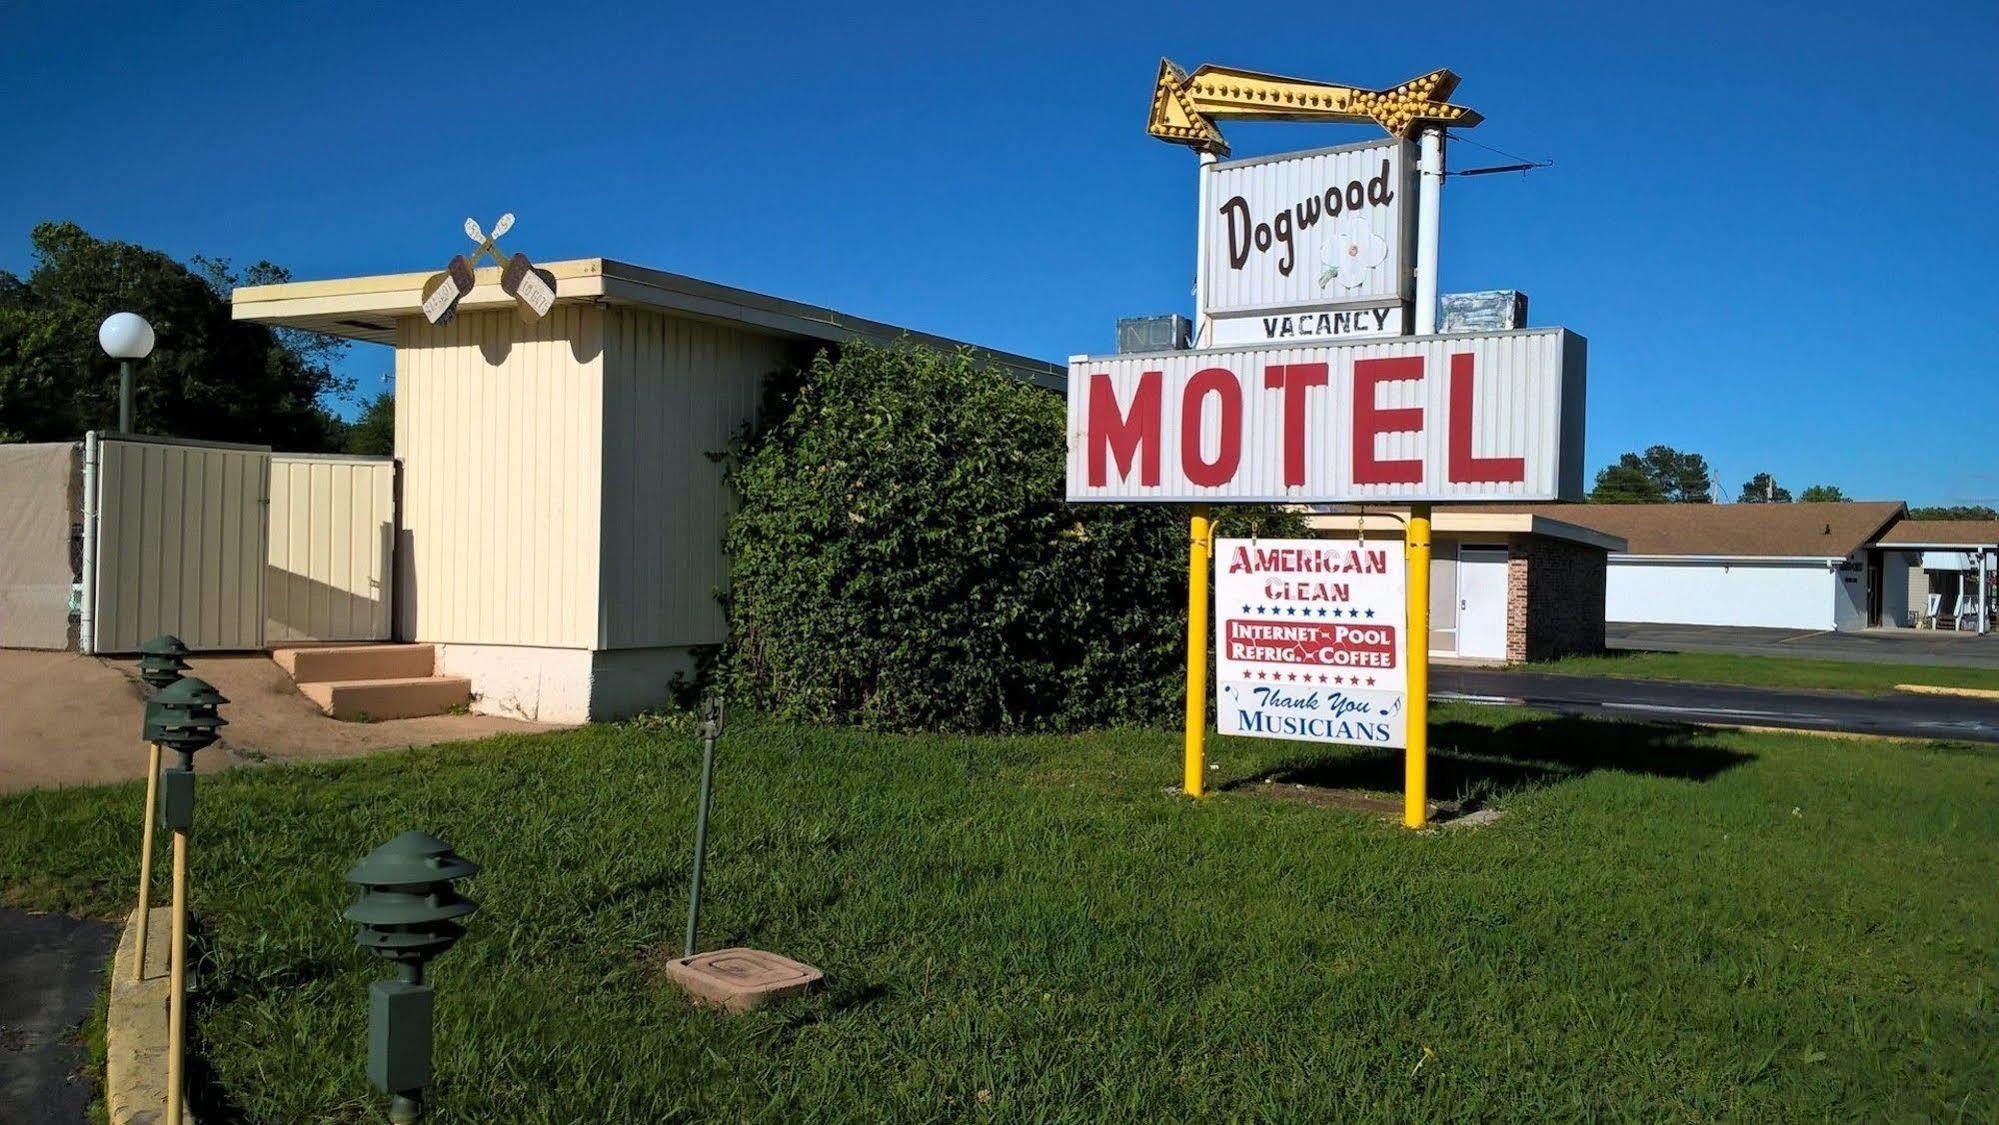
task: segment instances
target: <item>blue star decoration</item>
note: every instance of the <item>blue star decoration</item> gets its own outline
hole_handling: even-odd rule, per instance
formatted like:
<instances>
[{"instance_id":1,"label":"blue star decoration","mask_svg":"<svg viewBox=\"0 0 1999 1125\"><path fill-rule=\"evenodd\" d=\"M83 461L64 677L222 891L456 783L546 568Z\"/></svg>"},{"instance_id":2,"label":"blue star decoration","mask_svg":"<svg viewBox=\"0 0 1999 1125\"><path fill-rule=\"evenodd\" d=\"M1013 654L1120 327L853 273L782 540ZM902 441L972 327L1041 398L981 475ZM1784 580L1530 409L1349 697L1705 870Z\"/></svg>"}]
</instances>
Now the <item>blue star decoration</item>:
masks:
<instances>
[{"instance_id":1,"label":"blue star decoration","mask_svg":"<svg viewBox=\"0 0 1999 1125\"><path fill-rule=\"evenodd\" d=\"M1372 619L1375 615L1374 609L1368 609L1365 613L1366 618Z\"/></svg>"}]
</instances>

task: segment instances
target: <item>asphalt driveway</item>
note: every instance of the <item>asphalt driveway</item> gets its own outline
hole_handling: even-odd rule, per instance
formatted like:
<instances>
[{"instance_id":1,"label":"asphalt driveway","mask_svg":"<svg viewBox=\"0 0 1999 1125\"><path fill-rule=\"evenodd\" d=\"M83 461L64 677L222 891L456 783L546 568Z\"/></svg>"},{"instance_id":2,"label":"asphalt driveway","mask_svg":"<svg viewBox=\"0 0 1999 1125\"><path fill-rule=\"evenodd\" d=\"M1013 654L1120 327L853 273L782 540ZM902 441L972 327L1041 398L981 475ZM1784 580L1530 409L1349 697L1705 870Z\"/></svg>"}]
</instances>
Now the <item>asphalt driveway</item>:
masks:
<instances>
[{"instance_id":1,"label":"asphalt driveway","mask_svg":"<svg viewBox=\"0 0 1999 1125\"><path fill-rule=\"evenodd\" d=\"M1943 695L1906 694L1875 695L1543 673L1525 670L1433 665L1431 672L1432 698L1471 703L1530 707L1563 713L1670 722L1795 729L1896 737L1999 743L1999 701Z\"/></svg>"},{"instance_id":2,"label":"asphalt driveway","mask_svg":"<svg viewBox=\"0 0 1999 1125\"><path fill-rule=\"evenodd\" d=\"M0 908L0 1111L0 1119L24 1122L84 1122L97 1084L80 1034L82 1024L89 1018L106 963L116 942L117 928L104 922Z\"/></svg>"},{"instance_id":3,"label":"asphalt driveway","mask_svg":"<svg viewBox=\"0 0 1999 1125\"><path fill-rule=\"evenodd\" d=\"M1984 636L1932 630L1884 629L1844 632L1611 622L1605 628L1610 649L1676 652L1701 652L1788 657L1842 661L1999 669L1999 634Z\"/></svg>"}]
</instances>

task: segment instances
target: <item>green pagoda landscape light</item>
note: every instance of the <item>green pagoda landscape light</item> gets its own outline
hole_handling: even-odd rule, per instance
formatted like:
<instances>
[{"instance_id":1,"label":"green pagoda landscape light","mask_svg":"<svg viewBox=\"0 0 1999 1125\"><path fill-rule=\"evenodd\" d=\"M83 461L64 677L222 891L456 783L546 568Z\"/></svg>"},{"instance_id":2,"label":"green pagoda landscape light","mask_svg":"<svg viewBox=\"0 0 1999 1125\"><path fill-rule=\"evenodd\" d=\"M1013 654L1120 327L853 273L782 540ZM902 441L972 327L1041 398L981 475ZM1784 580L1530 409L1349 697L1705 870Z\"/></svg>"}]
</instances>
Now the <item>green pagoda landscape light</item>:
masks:
<instances>
[{"instance_id":1,"label":"green pagoda landscape light","mask_svg":"<svg viewBox=\"0 0 1999 1125\"><path fill-rule=\"evenodd\" d=\"M167 1125L179 1125L182 1119L184 1082L186 940L188 855L195 796L194 754L218 741L220 727L226 724L218 708L229 700L200 678L185 676L160 689L147 706L146 731L148 739L177 754L180 762L160 774L160 822L174 833L170 966L168 1084L166 1114Z\"/></svg>"},{"instance_id":2,"label":"green pagoda landscape light","mask_svg":"<svg viewBox=\"0 0 1999 1125\"><path fill-rule=\"evenodd\" d=\"M177 769L193 773L193 754L219 740L219 729L228 722L219 716L219 705L229 702L218 690L199 678L184 676L160 689L149 703L146 734L181 757Z\"/></svg>"},{"instance_id":3,"label":"green pagoda landscape light","mask_svg":"<svg viewBox=\"0 0 1999 1125\"><path fill-rule=\"evenodd\" d=\"M345 878L361 887L359 897L342 917L359 925L356 943L397 965L398 979L371 983L368 1076L376 1088L392 1095L389 1120L400 1125L417 1120L423 1091L432 1081L433 992L424 979L425 964L450 948L465 932L456 920L475 912L478 904L459 895L451 883L478 873L478 865L459 856L444 841L411 830L372 851Z\"/></svg>"},{"instance_id":4,"label":"green pagoda landscape light","mask_svg":"<svg viewBox=\"0 0 1999 1125\"><path fill-rule=\"evenodd\" d=\"M139 664L141 678L156 691L178 681L189 666L188 658L190 651L178 637L163 634L147 641L141 646Z\"/></svg>"},{"instance_id":5,"label":"green pagoda landscape light","mask_svg":"<svg viewBox=\"0 0 1999 1125\"><path fill-rule=\"evenodd\" d=\"M142 721L142 740L148 743L147 793L142 813L142 852L140 866L134 980L143 979L151 926L150 911L150 894L154 848L154 811L159 799L158 788L161 768L160 717L155 701L149 699L145 705ZM164 633L141 645L140 676L156 693L179 680L188 666L189 649L179 638Z\"/></svg>"}]
</instances>

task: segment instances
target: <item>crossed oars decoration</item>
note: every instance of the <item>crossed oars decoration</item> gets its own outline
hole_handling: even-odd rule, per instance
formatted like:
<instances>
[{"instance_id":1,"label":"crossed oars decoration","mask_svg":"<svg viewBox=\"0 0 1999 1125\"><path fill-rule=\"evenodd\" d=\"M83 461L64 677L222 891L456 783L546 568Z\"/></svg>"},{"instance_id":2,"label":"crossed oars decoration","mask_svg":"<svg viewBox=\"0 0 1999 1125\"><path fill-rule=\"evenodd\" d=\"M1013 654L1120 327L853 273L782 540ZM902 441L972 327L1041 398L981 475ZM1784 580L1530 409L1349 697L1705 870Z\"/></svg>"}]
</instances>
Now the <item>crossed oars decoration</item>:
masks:
<instances>
[{"instance_id":1,"label":"crossed oars decoration","mask_svg":"<svg viewBox=\"0 0 1999 1125\"><path fill-rule=\"evenodd\" d=\"M511 230L515 220L513 213L505 213L494 223L490 234L483 232L477 220L467 217L463 231L478 245L471 256L454 255L444 271L429 278L423 287L422 313L434 325L446 324L454 315L459 303L476 283L473 271L481 260L488 256L503 269L500 284L503 292L515 299L523 319L532 322L547 314L555 299L555 278L548 270L538 268L521 252L506 258L497 245L497 239Z\"/></svg>"},{"instance_id":2,"label":"crossed oars decoration","mask_svg":"<svg viewBox=\"0 0 1999 1125\"><path fill-rule=\"evenodd\" d=\"M1442 68L1383 91L1290 78L1207 64L1188 75L1172 62L1162 58L1148 122L1148 133L1163 140L1226 157L1230 149L1215 123L1219 118L1275 121L1376 122L1394 136L1407 138L1428 125L1471 127L1483 119L1476 111L1446 102L1460 80L1453 72Z\"/></svg>"}]
</instances>

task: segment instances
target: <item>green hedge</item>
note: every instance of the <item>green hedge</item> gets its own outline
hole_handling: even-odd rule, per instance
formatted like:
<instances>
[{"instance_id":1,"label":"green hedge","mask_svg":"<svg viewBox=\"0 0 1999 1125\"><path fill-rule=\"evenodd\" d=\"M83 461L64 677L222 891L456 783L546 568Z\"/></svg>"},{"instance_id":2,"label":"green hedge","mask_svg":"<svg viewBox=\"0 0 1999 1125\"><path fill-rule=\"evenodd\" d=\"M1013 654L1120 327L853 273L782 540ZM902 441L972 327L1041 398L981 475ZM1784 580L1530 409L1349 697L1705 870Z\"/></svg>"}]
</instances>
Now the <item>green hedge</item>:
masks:
<instances>
[{"instance_id":1,"label":"green hedge","mask_svg":"<svg viewBox=\"0 0 1999 1125\"><path fill-rule=\"evenodd\" d=\"M731 643L722 671L737 697L779 716L901 730L1055 730L1168 721L1179 714L1185 634L1187 511L1172 505L1071 505L1064 500L1065 406L1061 397L959 354L853 343L779 383L763 430L735 449L729 473L742 503L729 528ZM1296 521L1265 509L1256 514L1265 534L1281 534Z\"/></svg>"}]
</instances>

